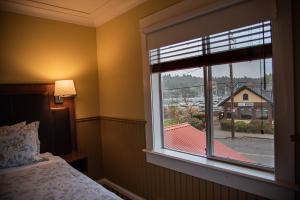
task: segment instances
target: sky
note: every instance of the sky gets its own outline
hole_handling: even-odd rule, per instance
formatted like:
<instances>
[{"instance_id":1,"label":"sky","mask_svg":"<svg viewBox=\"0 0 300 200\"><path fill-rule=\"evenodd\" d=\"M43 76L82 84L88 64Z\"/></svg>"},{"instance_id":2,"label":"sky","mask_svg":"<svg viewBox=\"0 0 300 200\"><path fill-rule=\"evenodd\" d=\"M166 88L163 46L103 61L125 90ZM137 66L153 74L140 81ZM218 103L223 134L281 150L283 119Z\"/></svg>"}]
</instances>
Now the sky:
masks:
<instances>
[{"instance_id":1,"label":"sky","mask_svg":"<svg viewBox=\"0 0 300 200\"><path fill-rule=\"evenodd\" d=\"M237 78L243 77L245 76L251 78L258 78L262 77L261 73L263 73L263 62L260 62L260 60L254 60L256 61L251 61L236 63L233 64L233 76ZM162 73L165 75L169 75L173 76L180 75L178 76L189 75L187 74L197 77L203 77L203 72L202 68L194 68L190 69L180 70L169 72ZM212 76L215 77L229 76L229 66L228 64L225 64L221 65L217 65L212 67ZM271 74L272 72L272 59L266 59L266 74Z\"/></svg>"}]
</instances>

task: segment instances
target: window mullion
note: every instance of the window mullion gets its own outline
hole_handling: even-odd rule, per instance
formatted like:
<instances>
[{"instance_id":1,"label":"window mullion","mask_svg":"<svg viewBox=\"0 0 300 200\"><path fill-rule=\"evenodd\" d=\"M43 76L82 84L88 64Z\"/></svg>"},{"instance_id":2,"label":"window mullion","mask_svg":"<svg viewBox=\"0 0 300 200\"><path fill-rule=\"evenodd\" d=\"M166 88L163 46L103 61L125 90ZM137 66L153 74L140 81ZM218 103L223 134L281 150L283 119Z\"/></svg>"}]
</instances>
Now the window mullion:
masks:
<instances>
[{"instance_id":1,"label":"window mullion","mask_svg":"<svg viewBox=\"0 0 300 200\"><path fill-rule=\"evenodd\" d=\"M206 151L207 157L211 157L213 154L213 129L212 125L213 121L212 116L213 118L212 107L213 109L212 102L212 84L211 78L212 80L211 73L211 67L209 66L205 66L204 69L204 74L205 94L205 102L206 122ZM209 39L208 37L204 37L202 41L203 53L204 54L209 54L209 48L210 50L209 43Z\"/></svg>"},{"instance_id":2,"label":"window mullion","mask_svg":"<svg viewBox=\"0 0 300 200\"><path fill-rule=\"evenodd\" d=\"M160 106L160 111L161 127L161 132L160 136L161 140L161 148L164 148L164 120L163 105L162 89L161 78L161 73L159 73L159 90Z\"/></svg>"},{"instance_id":3,"label":"window mullion","mask_svg":"<svg viewBox=\"0 0 300 200\"><path fill-rule=\"evenodd\" d=\"M213 132L213 106L212 85L212 77L211 66L208 66L207 69L207 73L208 79L207 77L208 85L208 107L209 109L207 114L208 118L208 122L207 125L208 129L207 138L207 142L209 146L209 152L210 152L209 156L212 156L214 151L214 147L213 140L214 137Z\"/></svg>"},{"instance_id":4,"label":"window mullion","mask_svg":"<svg viewBox=\"0 0 300 200\"><path fill-rule=\"evenodd\" d=\"M159 72L158 76L159 92L160 111L160 123L161 121L160 130L161 128L160 133L161 133L160 135L160 139L161 143L160 144L160 148L164 148L164 122L163 103L162 88L163 90L162 86L161 81L162 83L161 78L161 72ZM160 48L158 48L157 51L157 56L159 64L161 62L160 57Z\"/></svg>"}]
</instances>

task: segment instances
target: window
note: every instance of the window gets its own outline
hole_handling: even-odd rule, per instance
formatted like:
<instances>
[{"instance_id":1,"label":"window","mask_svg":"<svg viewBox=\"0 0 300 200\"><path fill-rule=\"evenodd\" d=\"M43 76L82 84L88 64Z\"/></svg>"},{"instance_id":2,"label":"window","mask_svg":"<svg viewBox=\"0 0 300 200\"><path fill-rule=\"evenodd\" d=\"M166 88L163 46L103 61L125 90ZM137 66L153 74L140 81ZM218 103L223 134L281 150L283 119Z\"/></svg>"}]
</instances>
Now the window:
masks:
<instances>
[{"instance_id":1,"label":"window","mask_svg":"<svg viewBox=\"0 0 300 200\"><path fill-rule=\"evenodd\" d=\"M272 99L267 99L266 94L272 94L272 80L271 25L270 20L240 28L155 49L149 50L152 73L152 83L156 82L153 88L153 93L157 93L153 106L159 107L157 116L162 116L156 123L160 124L158 131L162 139L161 144L162 148L215 159L219 159L228 162L257 166L272 169L274 165L274 123L267 122L263 119L258 120L253 117L256 108L262 110L267 103L272 109ZM249 92L253 97L253 102L243 102L249 99L248 95L245 91ZM217 117L226 112L225 119Z\"/></svg>"},{"instance_id":2,"label":"window","mask_svg":"<svg viewBox=\"0 0 300 200\"><path fill-rule=\"evenodd\" d=\"M206 8L196 1L184 1L156 14L151 15L139 21L142 34L144 92L146 127L146 158L148 162L194 176L272 199L284 199L293 198L293 189L286 190L277 184L283 181L294 185L294 144L290 137L294 132L294 119L293 58L291 36L289 2L280 1L278 5L271 1L219 1ZM252 151L258 143L254 138L248 152L240 151L243 146L236 143L241 131L254 136L270 137L271 143L265 144L271 155L265 155L259 159L256 153ZM270 29L262 29L261 40L252 36L253 40L241 41L242 35L237 35L248 32L243 29L249 25L253 29L255 25L269 25ZM215 141L224 145L235 152L223 154L219 152ZM194 134L200 132L195 138L205 138L205 143L193 142L193 145L187 145ZM219 137L225 131L229 138L234 138L230 143ZM177 82L173 79L182 80L181 85L172 88L170 82ZM187 132L190 134L182 140L178 138L179 132ZM243 100L243 93L248 93L248 101ZM247 159L239 157L234 153L243 154ZM243 13L243 17L237 17L236 13ZM183 82L187 78L195 81ZM222 75L227 78L220 82ZM273 31L271 37L271 26ZM223 74L218 72L223 70Z\"/></svg>"},{"instance_id":3,"label":"window","mask_svg":"<svg viewBox=\"0 0 300 200\"><path fill-rule=\"evenodd\" d=\"M270 112L266 109L257 109L256 112L256 118L258 119L262 119L267 120L269 117L268 113Z\"/></svg>"},{"instance_id":4,"label":"window","mask_svg":"<svg viewBox=\"0 0 300 200\"><path fill-rule=\"evenodd\" d=\"M251 120L253 117L253 112L251 108L242 108L240 109L241 119L247 120Z\"/></svg>"},{"instance_id":5,"label":"window","mask_svg":"<svg viewBox=\"0 0 300 200\"><path fill-rule=\"evenodd\" d=\"M249 99L249 97L247 93L243 94L243 99L244 101L248 101Z\"/></svg>"}]
</instances>

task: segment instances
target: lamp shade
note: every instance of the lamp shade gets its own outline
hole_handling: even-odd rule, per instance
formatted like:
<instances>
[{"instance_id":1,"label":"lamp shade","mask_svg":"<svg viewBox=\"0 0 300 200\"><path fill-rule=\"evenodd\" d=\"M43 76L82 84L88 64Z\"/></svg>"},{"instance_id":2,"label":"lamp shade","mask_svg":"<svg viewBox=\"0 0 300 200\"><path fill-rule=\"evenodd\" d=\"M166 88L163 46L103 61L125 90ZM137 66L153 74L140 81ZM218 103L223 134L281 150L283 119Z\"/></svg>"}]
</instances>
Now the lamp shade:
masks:
<instances>
[{"instance_id":1,"label":"lamp shade","mask_svg":"<svg viewBox=\"0 0 300 200\"><path fill-rule=\"evenodd\" d=\"M54 96L67 97L76 95L76 92L73 80L57 80L59 81L55 81L55 85Z\"/></svg>"}]
</instances>

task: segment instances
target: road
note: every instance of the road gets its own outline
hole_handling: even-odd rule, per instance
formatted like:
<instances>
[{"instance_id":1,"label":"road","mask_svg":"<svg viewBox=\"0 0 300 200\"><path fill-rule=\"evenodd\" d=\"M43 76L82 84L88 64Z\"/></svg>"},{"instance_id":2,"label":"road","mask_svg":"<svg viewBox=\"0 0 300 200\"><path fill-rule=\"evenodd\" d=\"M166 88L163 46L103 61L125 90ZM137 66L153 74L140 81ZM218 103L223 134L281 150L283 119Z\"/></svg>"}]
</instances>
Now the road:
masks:
<instances>
[{"instance_id":1,"label":"road","mask_svg":"<svg viewBox=\"0 0 300 200\"><path fill-rule=\"evenodd\" d=\"M260 134L238 133L237 131L235 139L231 139L231 133L226 131L219 130L218 126L214 127L214 138L219 141L238 152L256 163L274 167L274 142L273 135L265 134Z\"/></svg>"}]
</instances>

